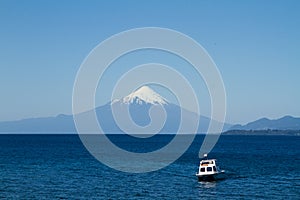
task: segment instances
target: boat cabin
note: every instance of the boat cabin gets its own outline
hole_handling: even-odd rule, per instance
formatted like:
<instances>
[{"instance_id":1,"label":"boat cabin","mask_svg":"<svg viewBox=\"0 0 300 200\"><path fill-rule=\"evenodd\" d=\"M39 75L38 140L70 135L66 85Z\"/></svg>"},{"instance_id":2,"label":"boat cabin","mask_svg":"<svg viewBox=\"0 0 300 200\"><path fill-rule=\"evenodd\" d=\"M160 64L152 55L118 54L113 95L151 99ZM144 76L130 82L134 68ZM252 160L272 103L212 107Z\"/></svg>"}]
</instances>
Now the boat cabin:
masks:
<instances>
[{"instance_id":1,"label":"boat cabin","mask_svg":"<svg viewBox=\"0 0 300 200\"><path fill-rule=\"evenodd\" d=\"M199 170L198 174L213 174L217 172L216 161L215 159L210 159L212 160L201 160L199 168Z\"/></svg>"}]
</instances>

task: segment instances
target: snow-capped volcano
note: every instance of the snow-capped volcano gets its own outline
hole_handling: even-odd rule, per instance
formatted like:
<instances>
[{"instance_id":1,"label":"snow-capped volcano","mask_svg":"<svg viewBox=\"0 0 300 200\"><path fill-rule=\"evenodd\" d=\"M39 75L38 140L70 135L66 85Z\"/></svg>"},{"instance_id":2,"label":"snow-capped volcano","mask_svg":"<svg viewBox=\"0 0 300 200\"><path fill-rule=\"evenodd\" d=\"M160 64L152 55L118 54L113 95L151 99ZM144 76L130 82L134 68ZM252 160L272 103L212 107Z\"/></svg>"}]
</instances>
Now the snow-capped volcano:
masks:
<instances>
[{"instance_id":1,"label":"snow-capped volcano","mask_svg":"<svg viewBox=\"0 0 300 200\"><path fill-rule=\"evenodd\" d=\"M147 86L144 86L139 88L135 91L121 99L116 99L102 106L100 106L93 110L78 114L79 117L85 117L96 113L101 129L107 133L120 133L124 130L134 133L142 134L143 133L152 133L156 132L156 125L160 124L162 116L161 109L157 109L161 106L154 106L156 105L160 105L164 107L166 119L160 133L177 133L181 125L182 115L186 122L184 125L182 133L190 133L190 127L193 127L196 122L200 121L200 125L198 129L198 133L205 133L208 129L211 119L196 114L168 101L160 95ZM45 132L50 133L69 132L76 133L76 128L74 122L74 116L70 115L60 115L56 117L39 118L20 120L22 121L4 122L0 123L0 132L21 132L40 133ZM121 129L115 118L114 113L117 114L119 121L121 120L124 129ZM131 125L132 121L139 126L144 127L148 127L142 130ZM100 130L91 128L86 132L97 133ZM231 125L227 124L226 126L228 129ZM155 108L150 112L150 108ZM130 115L128 119L128 110ZM90 122L86 120L88 124Z\"/></svg>"},{"instance_id":2,"label":"snow-capped volcano","mask_svg":"<svg viewBox=\"0 0 300 200\"><path fill-rule=\"evenodd\" d=\"M131 103L144 104L142 103L157 105L163 105L168 104L168 101L150 88L151 87L145 86L143 86L141 87L127 96L121 99L120 101L123 103L129 104Z\"/></svg>"}]
</instances>

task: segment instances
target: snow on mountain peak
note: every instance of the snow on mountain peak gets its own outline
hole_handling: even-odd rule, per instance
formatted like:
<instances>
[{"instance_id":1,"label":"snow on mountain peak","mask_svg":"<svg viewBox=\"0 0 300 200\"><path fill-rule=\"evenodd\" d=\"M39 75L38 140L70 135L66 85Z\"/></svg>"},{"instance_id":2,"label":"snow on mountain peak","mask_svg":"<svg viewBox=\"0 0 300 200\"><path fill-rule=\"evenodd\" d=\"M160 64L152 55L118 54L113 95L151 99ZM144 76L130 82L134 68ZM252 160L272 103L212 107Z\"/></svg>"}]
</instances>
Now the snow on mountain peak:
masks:
<instances>
[{"instance_id":1,"label":"snow on mountain peak","mask_svg":"<svg viewBox=\"0 0 300 200\"><path fill-rule=\"evenodd\" d=\"M156 105L160 104L161 105L168 104L167 100L165 99L157 93L147 86L143 86L138 89L122 99L122 102L125 103L129 104L130 103L136 103L140 104L147 103Z\"/></svg>"}]
</instances>

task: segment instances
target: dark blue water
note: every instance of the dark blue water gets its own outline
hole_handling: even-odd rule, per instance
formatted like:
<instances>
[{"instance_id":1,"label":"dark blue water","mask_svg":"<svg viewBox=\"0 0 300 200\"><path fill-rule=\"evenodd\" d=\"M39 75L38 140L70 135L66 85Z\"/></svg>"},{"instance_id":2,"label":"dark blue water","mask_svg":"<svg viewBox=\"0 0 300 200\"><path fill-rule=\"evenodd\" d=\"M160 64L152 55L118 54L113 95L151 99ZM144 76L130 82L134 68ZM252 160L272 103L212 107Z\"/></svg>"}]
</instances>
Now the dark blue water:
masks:
<instances>
[{"instance_id":1,"label":"dark blue water","mask_svg":"<svg viewBox=\"0 0 300 200\"><path fill-rule=\"evenodd\" d=\"M209 157L218 159L221 168L226 170L227 176L225 180L214 182L198 182L194 174L197 170L198 161L198 152L204 136L198 136L190 148L178 161L163 169L155 172L140 174L132 174L120 172L109 168L94 159L85 149L77 135L0 135L0 198L19 199L114 199L201 199L300 199L300 136L222 136ZM138 141L130 140L120 135L116 135L111 139L120 146L132 148L137 144L146 149L152 149L154 144L158 147L171 140L173 136L168 135L156 136L155 141L144 142L142 146Z\"/></svg>"}]
</instances>

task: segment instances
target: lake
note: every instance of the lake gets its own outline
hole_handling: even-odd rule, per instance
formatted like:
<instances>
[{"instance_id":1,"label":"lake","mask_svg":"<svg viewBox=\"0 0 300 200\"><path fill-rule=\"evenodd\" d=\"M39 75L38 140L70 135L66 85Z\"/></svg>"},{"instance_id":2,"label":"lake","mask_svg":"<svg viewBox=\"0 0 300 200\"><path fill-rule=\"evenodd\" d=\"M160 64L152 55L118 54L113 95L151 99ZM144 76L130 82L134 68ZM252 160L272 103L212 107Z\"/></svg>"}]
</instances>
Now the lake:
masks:
<instances>
[{"instance_id":1,"label":"lake","mask_svg":"<svg viewBox=\"0 0 300 200\"><path fill-rule=\"evenodd\" d=\"M78 135L50 135L34 134L20 135L0 135L0 198L17 199L133 199L246 199L300 199L300 136L276 136L222 135L213 150L209 154L209 158L217 158L220 168L226 170L226 179L215 182L198 182L195 175L199 164L198 152L204 136L198 135L188 150L178 160L167 167L155 172L134 174L117 171L106 166L95 159L84 147ZM158 135L148 139L136 139L121 135L112 135L108 137L119 146L126 149L146 152L163 146L173 139L174 135Z\"/></svg>"}]
</instances>

